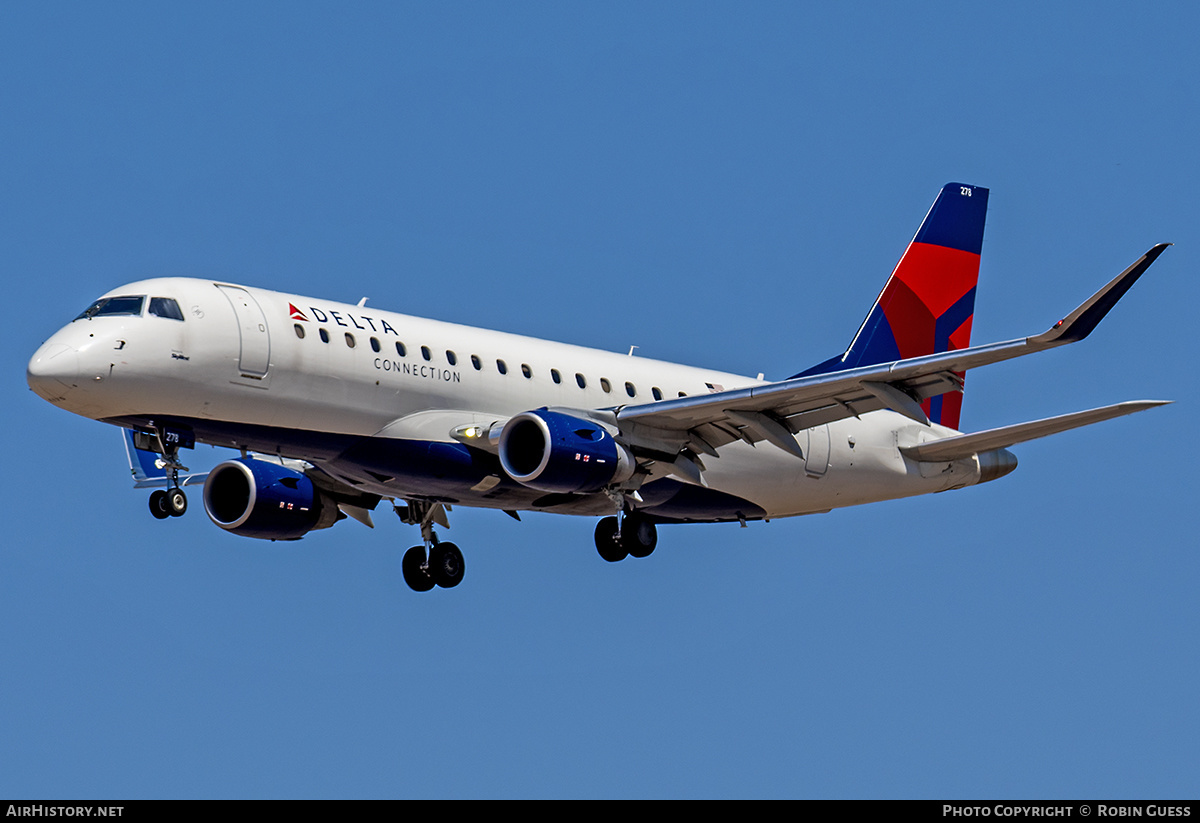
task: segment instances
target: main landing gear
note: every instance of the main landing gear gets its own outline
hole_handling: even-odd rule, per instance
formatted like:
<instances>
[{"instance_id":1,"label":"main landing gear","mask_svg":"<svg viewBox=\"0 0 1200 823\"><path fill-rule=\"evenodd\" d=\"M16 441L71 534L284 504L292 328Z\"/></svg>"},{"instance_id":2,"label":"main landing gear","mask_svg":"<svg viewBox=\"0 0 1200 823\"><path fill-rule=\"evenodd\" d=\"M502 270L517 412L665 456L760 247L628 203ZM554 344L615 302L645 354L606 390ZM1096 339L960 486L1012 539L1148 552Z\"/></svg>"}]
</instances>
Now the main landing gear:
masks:
<instances>
[{"instance_id":1,"label":"main landing gear","mask_svg":"<svg viewBox=\"0 0 1200 823\"><path fill-rule=\"evenodd\" d=\"M435 542L428 550L422 545L412 547L405 554L402 561L402 569L405 582L416 592L430 591L435 585L444 588L452 588L460 583L464 575L465 567L463 555L456 545L450 542Z\"/></svg>"},{"instance_id":2,"label":"main landing gear","mask_svg":"<svg viewBox=\"0 0 1200 823\"><path fill-rule=\"evenodd\" d=\"M595 531L595 542L598 552L603 559L609 562L618 562L628 556L643 558L649 556L657 545L657 534L655 525L651 520L635 511L629 511L617 516L609 516L600 520Z\"/></svg>"},{"instance_id":3,"label":"main landing gear","mask_svg":"<svg viewBox=\"0 0 1200 823\"><path fill-rule=\"evenodd\" d=\"M440 542L432 529L435 523L448 528L444 504L425 501L412 501L403 506L396 506L396 512L403 522L420 525L424 545L413 546L405 552L402 561L402 571L406 584L415 591L424 592L436 587L453 588L462 581L465 570L464 558L458 547L452 542Z\"/></svg>"}]
</instances>

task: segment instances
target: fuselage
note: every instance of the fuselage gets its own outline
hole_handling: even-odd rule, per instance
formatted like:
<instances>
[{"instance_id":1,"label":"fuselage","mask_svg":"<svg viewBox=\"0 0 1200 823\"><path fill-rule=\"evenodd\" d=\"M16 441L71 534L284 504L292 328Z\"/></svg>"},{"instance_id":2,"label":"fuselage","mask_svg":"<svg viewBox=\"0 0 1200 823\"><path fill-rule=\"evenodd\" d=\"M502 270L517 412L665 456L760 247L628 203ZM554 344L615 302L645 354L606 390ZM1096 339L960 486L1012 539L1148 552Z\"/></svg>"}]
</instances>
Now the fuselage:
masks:
<instances>
[{"instance_id":1,"label":"fuselage","mask_svg":"<svg viewBox=\"0 0 1200 823\"><path fill-rule=\"evenodd\" d=\"M490 426L521 412L547 406L581 410L606 409L752 386L760 379L294 295L198 279L166 278L135 282L110 291L97 302L100 308L67 324L40 347L28 365L28 383L41 397L71 412L129 428L169 424L192 429L198 441L308 461L336 481L385 498L430 500L505 509L605 515L612 507L605 494L561 496L526 488L505 475L495 457L459 443L449 433L464 425ZM660 475L639 489L642 509L664 521L706 521L781 517L965 486L981 481L978 459L921 464L904 458L899 449L956 433L939 425L923 425L889 411L876 411L797 433L803 460L765 443L733 442L706 460L703 486Z\"/></svg>"}]
</instances>

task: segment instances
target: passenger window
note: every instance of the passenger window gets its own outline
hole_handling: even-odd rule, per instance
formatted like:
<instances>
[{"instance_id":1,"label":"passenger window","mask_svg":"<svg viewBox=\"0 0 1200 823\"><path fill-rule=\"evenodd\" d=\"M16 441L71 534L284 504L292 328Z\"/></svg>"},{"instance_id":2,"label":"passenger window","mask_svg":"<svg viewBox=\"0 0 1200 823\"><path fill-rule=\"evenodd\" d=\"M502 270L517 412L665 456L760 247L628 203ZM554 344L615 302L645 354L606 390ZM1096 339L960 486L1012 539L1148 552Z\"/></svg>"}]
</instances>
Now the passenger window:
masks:
<instances>
[{"instance_id":1,"label":"passenger window","mask_svg":"<svg viewBox=\"0 0 1200 823\"><path fill-rule=\"evenodd\" d=\"M183 314L176 300L171 298L159 297L150 298L149 314L156 316L181 321L185 320Z\"/></svg>"},{"instance_id":2,"label":"passenger window","mask_svg":"<svg viewBox=\"0 0 1200 823\"><path fill-rule=\"evenodd\" d=\"M507 374L507 367L506 362L498 358L496 361L497 368L500 374Z\"/></svg>"},{"instance_id":3,"label":"passenger window","mask_svg":"<svg viewBox=\"0 0 1200 823\"><path fill-rule=\"evenodd\" d=\"M681 397L686 397L688 396L686 392L680 391L678 393L678 397L683 398Z\"/></svg>"},{"instance_id":4,"label":"passenger window","mask_svg":"<svg viewBox=\"0 0 1200 823\"><path fill-rule=\"evenodd\" d=\"M482 363L480 358L476 355L471 355L471 362L473 367L477 371L482 369Z\"/></svg>"},{"instance_id":5,"label":"passenger window","mask_svg":"<svg viewBox=\"0 0 1200 823\"><path fill-rule=\"evenodd\" d=\"M452 366L457 364L457 357L455 353L451 350L447 350L446 353L447 362Z\"/></svg>"},{"instance_id":6,"label":"passenger window","mask_svg":"<svg viewBox=\"0 0 1200 823\"><path fill-rule=\"evenodd\" d=\"M329 336L327 330L323 328L319 329L319 334L320 338L323 343L329 343Z\"/></svg>"},{"instance_id":7,"label":"passenger window","mask_svg":"<svg viewBox=\"0 0 1200 823\"><path fill-rule=\"evenodd\" d=\"M601 378L600 383L602 390L606 393L611 393L611 385L610 381L606 378Z\"/></svg>"},{"instance_id":8,"label":"passenger window","mask_svg":"<svg viewBox=\"0 0 1200 823\"><path fill-rule=\"evenodd\" d=\"M294 324L294 328L296 336L300 339L304 339L306 334L304 327L302 325L297 323L298 324Z\"/></svg>"},{"instance_id":9,"label":"passenger window","mask_svg":"<svg viewBox=\"0 0 1200 823\"><path fill-rule=\"evenodd\" d=\"M628 396L632 398L636 396L636 390L634 386L631 382L625 382L625 389L628 395Z\"/></svg>"},{"instance_id":10,"label":"passenger window","mask_svg":"<svg viewBox=\"0 0 1200 823\"><path fill-rule=\"evenodd\" d=\"M663 393L660 388L656 387L652 387L652 394L655 400L659 401L663 399Z\"/></svg>"},{"instance_id":11,"label":"passenger window","mask_svg":"<svg viewBox=\"0 0 1200 823\"><path fill-rule=\"evenodd\" d=\"M402 342L397 341L395 344L395 348L397 353L400 357L406 357L406 348Z\"/></svg>"},{"instance_id":12,"label":"passenger window","mask_svg":"<svg viewBox=\"0 0 1200 823\"><path fill-rule=\"evenodd\" d=\"M420 350L424 360L429 361L431 360L431 352L429 348L423 345Z\"/></svg>"},{"instance_id":13,"label":"passenger window","mask_svg":"<svg viewBox=\"0 0 1200 823\"><path fill-rule=\"evenodd\" d=\"M374 337L370 337L370 343L373 351L377 353L381 352L381 345L379 340Z\"/></svg>"},{"instance_id":14,"label":"passenger window","mask_svg":"<svg viewBox=\"0 0 1200 823\"><path fill-rule=\"evenodd\" d=\"M349 333L345 333L344 337L346 343L349 348L354 348L356 345L356 341L353 335Z\"/></svg>"},{"instance_id":15,"label":"passenger window","mask_svg":"<svg viewBox=\"0 0 1200 823\"><path fill-rule=\"evenodd\" d=\"M522 364L521 369L523 374L525 378L530 379L532 378L532 371L531 367L527 364Z\"/></svg>"},{"instance_id":16,"label":"passenger window","mask_svg":"<svg viewBox=\"0 0 1200 823\"><path fill-rule=\"evenodd\" d=\"M580 373L575 374L577 384L581 389L586 387L586 378Z\"/></svg>"},{"instance_id":17,"label":"passenger window","mask_svg":"<svg viewBox=\"0 0 1200 823\"><path fill-rule=\"evenodd\" d=\"M552 379L555 384L561 384L562 380L560 372L556 369L551 369L551 375Z\"/></svg>"}]
</instances>

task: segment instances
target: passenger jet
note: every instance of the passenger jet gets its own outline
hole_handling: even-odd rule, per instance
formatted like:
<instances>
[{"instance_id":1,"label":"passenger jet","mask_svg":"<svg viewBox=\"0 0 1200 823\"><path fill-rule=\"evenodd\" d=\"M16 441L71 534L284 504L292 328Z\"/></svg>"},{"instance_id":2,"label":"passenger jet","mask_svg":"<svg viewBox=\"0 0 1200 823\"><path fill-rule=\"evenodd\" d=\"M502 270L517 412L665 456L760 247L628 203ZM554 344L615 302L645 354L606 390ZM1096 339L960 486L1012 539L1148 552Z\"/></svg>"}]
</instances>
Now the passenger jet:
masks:
<instances>
[{"instance_id":1,"label":"passenger jet","mask_svg":"<svg viewBox=\"0 0 1200 823\"><path fill-rule=\"evenodd\" d=\"M523 510L598 517L594 545L607 562L650 555L661 524L767 520L958 488L996 480L1017 467L1010 445L1156 406L1167 401L1134 401L973 433L958 431L965 371L1084 339L1169 244L1156 245L1072 312L1042 334L976 347L969 345L989 189L952 182L943 188L845 352L778 382L431 320L341 303L203 279L167 278L138 281L107 292L43 344L29 361L27 379L34 392L62 409L124 428L135 485L154 488L148 506L157 519L182 515L189 505L182 487L203 482L203 507L214 524L238 536L290 541L349 517L372 526L371 511L388 499L404 523L420 526L422 541L402 556L403 577L415 591L454 587L463 579L464 559L457 546L436 536L453 505L499 509L518 519ZM189 474L180 453L200 442L241 451L206 474Z\"/></svg>"}]
</instances>

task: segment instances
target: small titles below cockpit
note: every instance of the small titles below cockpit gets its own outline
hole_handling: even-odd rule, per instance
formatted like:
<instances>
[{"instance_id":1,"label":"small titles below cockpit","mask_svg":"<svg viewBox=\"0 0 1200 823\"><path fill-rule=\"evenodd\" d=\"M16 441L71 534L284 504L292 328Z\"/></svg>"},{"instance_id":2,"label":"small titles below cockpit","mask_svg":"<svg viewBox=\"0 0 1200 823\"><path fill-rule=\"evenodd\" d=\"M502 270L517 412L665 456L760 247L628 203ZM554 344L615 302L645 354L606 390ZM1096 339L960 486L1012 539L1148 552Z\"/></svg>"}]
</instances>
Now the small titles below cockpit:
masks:
<instances>
[{"instance_id":1,"label":"small titles below cockpit","mask_svg":"<svg viewBox=\"0 0 1200 823\"><path fill-rule=\"evenodd\" d=\"M147 295L124 295L102 298L96 301L73 320L90 320L94 318L108 316L142 316L147 300ZM173 320L184 321L184 317L177 300L167 297L149 297L148 315Z\"/></svg>"}]
</instances>

